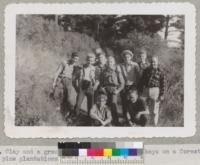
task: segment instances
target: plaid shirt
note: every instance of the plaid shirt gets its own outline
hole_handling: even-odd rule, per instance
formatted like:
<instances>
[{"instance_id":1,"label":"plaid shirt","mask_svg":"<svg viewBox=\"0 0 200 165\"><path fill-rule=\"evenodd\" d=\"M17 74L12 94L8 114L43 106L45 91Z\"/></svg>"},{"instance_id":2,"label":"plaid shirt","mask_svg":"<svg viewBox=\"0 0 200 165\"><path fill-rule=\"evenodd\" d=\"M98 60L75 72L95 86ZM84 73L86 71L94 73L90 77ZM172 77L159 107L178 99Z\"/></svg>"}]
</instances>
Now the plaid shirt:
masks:
<instances>
[{"instance_id":1,"label":"plaid shirt","mask_svg":"<svg viewBox=\"0 0 200 165\"><path fill-rule=\"evenodd\" d=\"M142 92L144 88L145 87L150 88L154 87L158 87L160 90L160 96L164 95L165 89L165 77L163 73L160 68L155 69L150 66L151 67L146 68L144 71L139 84L139 88L140 92Z\"/></svg>"},{"instance_id":2,"label":"plaid shirt","mask_svg":"<svg viewBox=\"0 0 200 165\"><path fill-rule=\"evenodd\" d=\"M106 64L102 66L98 65L95 66L95 78L96 80L100 80L100 76L105 69L106 68Z\"/></svg>"}]
</instances>

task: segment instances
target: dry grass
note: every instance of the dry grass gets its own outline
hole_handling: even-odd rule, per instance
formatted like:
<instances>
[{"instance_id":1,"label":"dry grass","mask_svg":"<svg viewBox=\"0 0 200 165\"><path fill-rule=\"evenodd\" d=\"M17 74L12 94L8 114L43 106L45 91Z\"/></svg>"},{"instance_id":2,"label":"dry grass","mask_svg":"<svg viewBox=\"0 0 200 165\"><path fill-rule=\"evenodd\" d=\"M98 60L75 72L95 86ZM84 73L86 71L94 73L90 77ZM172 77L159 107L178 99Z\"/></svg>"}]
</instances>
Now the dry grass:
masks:
<instances>
[{"instance_id":1,"label":"dry grass","mask_svg":"<svg viewBox=\"0 0 200 165\"><path fill-rule=\"evenodd\" d=\"M62 95L62 86L57 90L55 102L48 97L51 90L52 82L57 68L60 62L74 51L80 52L81 61L84 61L85 55L88 52L99 46L99 44L92 38L86 35L75 32L65 32L57 25L52 21L45 21L43 18L34 16L29 17L19 16L17 18L17 36L16 59L16 115L15 124L21 126L46 125L71 125L65 121L64 121L58 108ZM167 89L165 97L165 101L162 102L160 112L159 126L183 126L183 60L184 62L182 49L168 48L164 42L159 42L154 40L150 40L148 36L148 46L152 45L150 53L158 54L160 57L161 65L166 74L167 84Z\"/></svg>"}]
</instances>

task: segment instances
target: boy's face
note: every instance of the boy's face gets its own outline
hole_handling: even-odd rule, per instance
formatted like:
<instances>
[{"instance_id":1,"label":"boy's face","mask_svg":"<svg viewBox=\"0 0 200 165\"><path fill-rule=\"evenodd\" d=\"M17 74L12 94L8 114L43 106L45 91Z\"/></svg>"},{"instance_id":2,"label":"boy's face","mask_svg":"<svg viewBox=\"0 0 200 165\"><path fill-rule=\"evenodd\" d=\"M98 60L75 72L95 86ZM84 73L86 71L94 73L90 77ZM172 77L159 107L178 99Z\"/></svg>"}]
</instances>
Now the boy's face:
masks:
<instances>
[{"instance_id":1,"label":"boy's face","mask_svg":"<svg viewBox=\"0 0 200 165\"><path fill-rule=\"evenodd\" d=\"M135 103L136 102L138 98L138 94L137 91L134 91L130 93L129 98L132 103Z\"/></svg>"},{"instance_id":2,"label":"boy's face","mask_svg":"<svg viewBox=\"0 0 200 165\"><path fill-rule=\"evenodd\" d=\"M158 66L158 58L156 57L152 57L151 63L152 67L156 69Z\"/></svg>"},{"instance_id":3,"label":"boy's face","mask_svg":"<svg viewBox=\"0 0 200 165\"><path fill-rule=\"evenodd\" d=\"M143 50L142 49L141 54L140 56L142 61L145 61L146 60L147 54L145 50Z\"/></svg>"},{"instance_id":4,"label":"boy's face","mask_svg":"<svg viewBox=\"0 0 200 165\"><path fill-rule=\"evenodd\" d=\"M104 54L100 54L98 57L98 59L101 64L105 64L107 60L106 59L105 55Z\"/></svg>"},{"instance_id":5,"label":"boy's face","mask_svg":"<svg viewBox=\"0 0 200 165\"><path fill-rule=\"evenodd\" d=\"M77 56L73 56L75 57L71 57L73 58L71 59L73 63L77 63L79 61L79 57Z\"/></svg>"},{"instance_id":6,"label":"boy's face","mask_svg":"<svg viewBox=\"0 0 200 165\"><path fill-rule=\"evenodd\" d=\"M93 65L95 62L95 58L93 57L88 57L87 61L89 65Z\"/></svg>"},{"instance_id":7,"label":"boy's face","mask_svg":"<svg viewBox=\"0 0 200 165\"><path fill-rule=\"evenodd\" d=\"M109 57L108 60L108 64L109 66L113 66L115 63L115 61L113 57Z\"/></svg>"},{"instance_id":8,"label":"boy's face","mask_svg":"<svg viewBox=\"0 0 200 165\"><path fill-rule=\"evenodd\" d=\"M126 62L130 62L132 60L132 56L130 54L126 53L124 56L125 63Z\"/></svg>"},{"instance_id":9,"label":"boy's face","mask_svg":"<svg viewBox=\"0 0 200 165\"><path fill-rule=\"evenodd\" d=\"M102 97L98 98L98 99L97 103L101 106L107 105L106 104L106 99L104 98L100 98Z\"/></svg>"}]
</instances>

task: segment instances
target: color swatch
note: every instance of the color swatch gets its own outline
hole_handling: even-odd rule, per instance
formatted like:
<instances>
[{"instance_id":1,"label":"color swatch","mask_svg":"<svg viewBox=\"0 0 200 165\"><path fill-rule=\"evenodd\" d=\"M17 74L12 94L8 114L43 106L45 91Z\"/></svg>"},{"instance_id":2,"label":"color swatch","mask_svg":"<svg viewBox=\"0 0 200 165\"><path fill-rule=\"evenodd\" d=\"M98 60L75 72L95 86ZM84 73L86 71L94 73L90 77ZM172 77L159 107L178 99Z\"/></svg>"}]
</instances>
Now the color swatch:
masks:
<instances>
[{"instance_id":1,"label":"color swatch","mask_svg":"<svg viewBox=\"0 0 200 165\"><path fill-rule=\"evenodd\" d=\"M123 157L134 156L139 156L143 154L143 145L141 142L133 143L128 142L126 143L121 143L123 142L117 143L112 143L114 142L108 143L110 142L102 143L104 142L98 143L90 143L86 142L82 143L71 143L68 142L64 143L58 143L59 155L60 156L81 156L98 157L103 156L108 157L125 156Z\"/></svg>"}]
</instances>

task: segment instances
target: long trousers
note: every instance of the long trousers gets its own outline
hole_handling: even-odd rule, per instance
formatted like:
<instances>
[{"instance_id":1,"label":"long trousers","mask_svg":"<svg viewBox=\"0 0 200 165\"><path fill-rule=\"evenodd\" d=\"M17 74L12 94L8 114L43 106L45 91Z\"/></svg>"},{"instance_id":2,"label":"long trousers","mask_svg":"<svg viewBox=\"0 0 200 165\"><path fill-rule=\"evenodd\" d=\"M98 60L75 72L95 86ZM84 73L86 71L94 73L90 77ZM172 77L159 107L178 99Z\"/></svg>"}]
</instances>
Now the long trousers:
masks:
<instances>
[{"instance_id":1,"label":"long trousers","mask_svg":"<svg viewBox=\"0 0 200 165\"><path fill-rule=\"evenodd\" d=\"M79 89L76 101L75 112L78 113L79 113L81 106L85 97L87 98L87 112L89 116L90 112L90 111L94 103L94 91L92 87L91 86L85 89L81 87L80 86L80 91Z\"/></svg>"},{"instance_id":2,"label":"long trousers","mask_svg":"<svg viewBox=\"0 0 200 165\"><path fill-rule=\"evenodd\" d=\"M136 124L137 125L144 127L146 125L147 121L147 116L145 115L141 115L139 119L134 118L133 120L132 118L132 122Z\"/></svg>"},{"instance_id":3,"label":"long trousers","mask_svg":"<svg viewBox=\"0 0 200 165\"><path fill-rule=\"evenodd\" d=\"M63 78L61 82L62 82L63 86L63 97L61 103L61 111L63 114L64 115L68 112L69 112L73 111L75 103L75 90L72 84L72 79L68 78L64 77L66 78Z\"/></svg>"},{"instance_id":4,"label":"long trousers","mask_svg":"<svg viewBox=\"0 0 200 165\"><path fill-rule=\"evenodd\" d=\"M160 92L160 89L158 87L154 87L152 88L145 88L141 97L146 103L149 109L150 115L150 124L155 125L153 126L157 126L159 117L159 109L160 101L158 100Z\"/></svg>"},{"instance_id":5,"label":"long trousers","mask_svg":"<svg viewBox=\"0 0 200 165\"><path fill-rule=\"evenodd\" d=\"M123 90L120 92L121 100L122 108L123 112L123 116L126 121L127 122L128 122L127 115L127 110L128 98L128 94L129 90L134 86L132 85L128 86L125 86Z\"/></svg>"}]
</instances>

